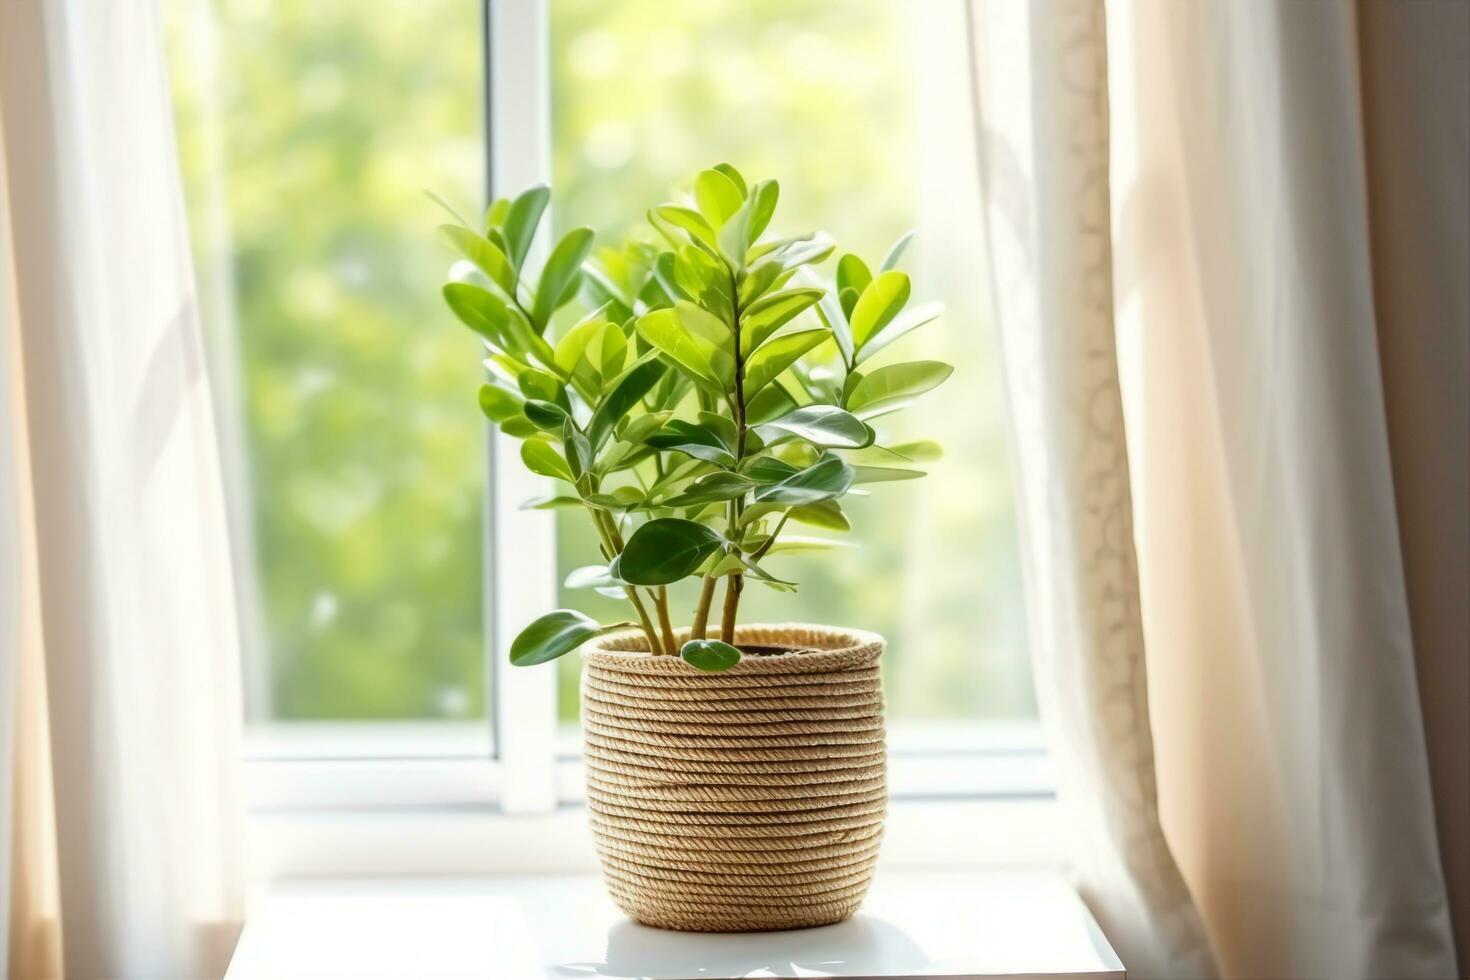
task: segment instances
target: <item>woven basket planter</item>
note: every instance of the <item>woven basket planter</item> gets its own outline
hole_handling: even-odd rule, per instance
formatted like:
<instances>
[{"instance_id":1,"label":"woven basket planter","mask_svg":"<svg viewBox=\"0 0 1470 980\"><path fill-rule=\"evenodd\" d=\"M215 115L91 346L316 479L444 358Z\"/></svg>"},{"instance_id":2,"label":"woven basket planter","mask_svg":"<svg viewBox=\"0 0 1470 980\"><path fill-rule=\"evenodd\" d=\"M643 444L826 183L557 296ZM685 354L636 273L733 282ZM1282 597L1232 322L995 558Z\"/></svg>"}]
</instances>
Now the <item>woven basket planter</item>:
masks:
<instances>
[{"instance_id":1,"label":"woven basket planter","mask_svg":"<svg viewBox=\"0 0 1470 980\"><path fill-rule=\"evenodd\" d=\"M583 649L582 711L591 827L610 893L621 910L640 923L669 929L730 932L799 928L840 922L855 913L867 891L878 853L887 799L880 671L881 637L866 632L799 625L738 627L735 640L741 647L781 647L795 652L744 658L727 672L705 674L674 656L651 657L636 631L594 640Z\"/></svg>"}]
</instances>

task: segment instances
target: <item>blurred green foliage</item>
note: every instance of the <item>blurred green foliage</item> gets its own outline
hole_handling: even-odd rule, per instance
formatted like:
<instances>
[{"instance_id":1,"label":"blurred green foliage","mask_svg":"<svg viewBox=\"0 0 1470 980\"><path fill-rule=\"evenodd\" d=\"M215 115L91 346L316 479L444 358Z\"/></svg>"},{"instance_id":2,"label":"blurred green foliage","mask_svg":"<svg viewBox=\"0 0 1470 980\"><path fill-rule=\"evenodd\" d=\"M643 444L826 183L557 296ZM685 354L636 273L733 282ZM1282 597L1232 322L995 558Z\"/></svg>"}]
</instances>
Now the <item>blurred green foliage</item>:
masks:
<instances>
[{"instance_id":1,"label":"blurred green foliage","mask_svg":"<svg viewBox=\"0 0 1470 980\"><path fill-rule=\"evenodd\" d=\"M485 425L473 402L481 371L476 340L454 325L437 292L448 256L429 231L438 215L420 192L429 187L471 210L484 196L480 0L164 0L180 152L200 285L215 351L217 390L237 391L249 476L248 510L259 588L261 682L251 686L253 712L280 719L477 718L485 713L481 565ZM920 212L914 45L905 5L879 0L709 0L705 2L558 0L551 4L554 223L558 232L582 223L616 234L643 224L643 202L667 199L676 182L716 159L783 179L782 222L830 231L846 248L877 256ZM803 589L798 595L749 594L745 622L800 620L853 624L886 633L890 712L905 717L1029 716L1035 712L1026 657L1002 404L993 338L985 326L980 254L937 263L921 237L909 263L949 310L923 352L954 362L965 381L941 388L918 435L939 437L949 454L926 479L848 506L861 549L838 556L782 558ZM596 553L590 528L559 520L559 568L569 571ZM562 715L576 718L575 661L563 657ZM577 591L561 599L595 615L619 615ZM966 98L956 98L954 127L969 127Z\"/></svg>"}]
</instances>

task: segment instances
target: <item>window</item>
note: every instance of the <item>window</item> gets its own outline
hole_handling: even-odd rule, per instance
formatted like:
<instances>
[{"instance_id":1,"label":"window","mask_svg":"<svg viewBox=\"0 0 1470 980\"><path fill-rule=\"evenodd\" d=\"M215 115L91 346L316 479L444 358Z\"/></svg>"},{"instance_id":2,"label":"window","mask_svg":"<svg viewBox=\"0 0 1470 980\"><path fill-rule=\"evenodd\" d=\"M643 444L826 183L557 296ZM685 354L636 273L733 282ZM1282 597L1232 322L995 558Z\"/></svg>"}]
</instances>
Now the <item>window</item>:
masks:
<instances>
[{"instance_id":1,"label":"window","mask_svg":"<svg viewBox=\"0 0 1470 980\"><path fill-rule=\"evenodd\" d=\"M484 201L487 170L504 191L549 178L557 231L584 223L614 235L642 225L641 203L678 191L677 181L721 159L783 182L782 221L831 232L843 248L876 257L910 227L920 232L907 263L917 295L944 300L948 315L906 350L956 363L957 373L908 424L948 450L926 480L891 486L849 507L858 548L841 559L786 557L799 596L749 591L744 621L801 619L860 625L888 636L887 684L896 792L1044 791L1027 657L1000 374L988 312L961 3L904 5L875 0L721 0L697 4L557 0L545 5L453 0L169 0L166 6L181 154L231 470L249 634L248 693L253 753L264 759L356 761L352 802L375 803L390 771L416 772L400 802L496 798L513 809L540 809L578 796L576 662L567 657L556 671L496 671L509 635L554 602L616 617L622 610L556 584L596 551L583 524L515 508L541 488L511 460L502 468L472 401L480 370L477 345L442 308L436 291L448 259L430 233L437 214L419 192L428 188L468 207ZM278 795L334 800L311 768ZM509 572L509 556L542 555L543 566Z\"/></svg>"}]
</instances>

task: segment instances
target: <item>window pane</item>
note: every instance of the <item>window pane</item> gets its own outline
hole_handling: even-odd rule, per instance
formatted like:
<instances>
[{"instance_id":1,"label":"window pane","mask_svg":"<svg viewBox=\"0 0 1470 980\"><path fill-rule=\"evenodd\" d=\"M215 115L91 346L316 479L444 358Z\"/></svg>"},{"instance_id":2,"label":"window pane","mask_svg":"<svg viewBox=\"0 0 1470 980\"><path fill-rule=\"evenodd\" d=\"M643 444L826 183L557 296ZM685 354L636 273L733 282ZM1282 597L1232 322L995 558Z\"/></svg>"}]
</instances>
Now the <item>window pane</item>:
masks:
<instances>
[{"instance_id":1,"label":"window pane","mask_svg":"<svg viewBox=\"0 0 1470 980\"><path fill-rule=\"evenodd\" d=\"M923 481L877 486L870 498L847 501L857 551L767 560L776 574L802 583L795 597L747 587L740 611L744 622L803 620L871 628L889 638L886 680L891 717L911 721L1027 719L1036 714L1027 658L998 351L988 312L962 3L897 4L883 0L741 0L677 4L659 0L556 0L551 15L555 214L557 226L592 225L606 241L644 226L644 208L674 192L699 169L727 160L752 179L776 177L783 186L775 233L822 229L875 264L900 233L915 227L920 234L906 261L917 299L942 299L948 310L942 321L895 345L877 359L939 358L957 366L953 379L913 410L883 421L894 439L936 437L948 452ZM596 543L578 514L558 518L562 571L594 560ZM617 604L584 591L563 591L562 603L610 617L625 616ZM562 666L562 718L576 718L576 664L568 657ZM686 623L693 597L683 591L676 606Z\"/></svg>"},{"instance_id":2,"label":"window pane","mask_svg":"<svg viewBox=\"0 0 1470 980\"><path fill-rule=\"evenodd\" d=\"M402 722L409 751L434 753L448 731L481 752L488 744L480 566L485 432L472 402L480 371L478 345L444 312L436 290L449 259L430 233L440 213L420 192L427 187L467 206L482 199L484 164L479 4L468 0L397 0L366 5L353 0L171 0L165 3L181 155L226 444L243 505L235 519L250 546L241 574L251 658L247 666L250 713L256 721ZM340 754L339 725L312 734Z\"/></svg>"}]
</instances>

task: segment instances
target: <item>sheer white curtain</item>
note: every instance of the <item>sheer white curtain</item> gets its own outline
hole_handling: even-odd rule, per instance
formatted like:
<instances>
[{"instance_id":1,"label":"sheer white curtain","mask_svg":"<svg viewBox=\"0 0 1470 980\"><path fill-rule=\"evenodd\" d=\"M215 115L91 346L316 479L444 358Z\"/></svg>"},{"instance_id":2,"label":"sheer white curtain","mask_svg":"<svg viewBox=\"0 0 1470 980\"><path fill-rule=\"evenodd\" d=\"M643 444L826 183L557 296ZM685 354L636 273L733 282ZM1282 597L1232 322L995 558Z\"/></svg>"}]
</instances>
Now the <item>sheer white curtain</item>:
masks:
<instances>
[{"instance_id":1,"label":"sheer white curtain","mask_svg":"<svg viewBox=\"0 0 1470 980\"><path fill-rule=\"evenodd\" d=\"M12 848L0 889L13 899L7 932L10 977L199 977L220 975L239 925L241 896L237 778L241 719L235 612L223 497L182 207L157 11L151 0L6 0L0 7L0 313L5 350L0 449L0 650L4 651L0 720L10 737L0 773L14 792L0 795L0 838Z\"/></svg>"},{"instance_id":2,"label":"sheer white curtain","mask_svg":"<svg viewBox=\"0 0 1470 980\"><path fill-rule=\"evenodd\" d=\"M1134 976L1181 976L1210 969L1208 947L1225 975L1247 977L1447 977L1456 975L1398 527L1379 341L1383 312L1367 177L1357 4L1128 1L973 2L976 78L995 289L1019 445L1042 704L1060 757L1061 796L1073 808L1082 888ZM1438 57L1451 165L1400 166L1399 180L1439 179L1428 195L1455 217L1423 215L1449 253L1420 284L1439 293L1421 304L1424 347L1464 365L1465 47L1426 44L1419 57ZM1441 3L1441 32L1464 31L1463 18ZM1369 4L1378 15L1436 4ZM1464 470L1464 440L1440 446ZM1451 390L1466 383L1456 368L1438 374ZM1128 426L1120 416L1119 346ZM1406 144L1397 154L1429 154L1428 145ZM1463 560L1464 540L1443 543Z\"/></svg>"}]
</instances>

